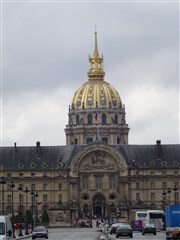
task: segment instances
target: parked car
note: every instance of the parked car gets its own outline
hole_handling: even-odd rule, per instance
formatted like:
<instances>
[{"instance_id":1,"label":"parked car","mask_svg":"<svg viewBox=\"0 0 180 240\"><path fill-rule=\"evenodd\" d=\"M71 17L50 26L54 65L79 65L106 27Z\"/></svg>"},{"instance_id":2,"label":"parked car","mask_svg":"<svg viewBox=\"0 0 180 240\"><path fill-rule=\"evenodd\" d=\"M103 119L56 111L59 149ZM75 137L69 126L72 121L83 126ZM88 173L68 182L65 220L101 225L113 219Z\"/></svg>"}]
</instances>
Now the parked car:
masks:
<instances>
[{"instance_id":1,"label":"parked car","mask_svg":"<svg viewBox=\"0 0 180 240\"><path fill-rule=\"evenodd\" d=\"M47 231L46 227L42 226L38 226L34 228L32 234L32 239L40 238L44 238L48 239L48 229Z\"/></svg>"},{"instance_id":2,"label":"parked car","mask_svg":"<svg viewBox=\"0 0 180 240\"><path fill-rule=\"evenodd\" d=\"M147 224L143 227L142 234L143 235L145 235L147 233L151 233L155 235L156 235L156 227L152 224Z\"/></svg>"},{"instance_id":3,"label":"parked car","mask_svg":"<svg viewBox=\"0 0 180 240\"><path fill-rule=\"evenodd\" d=\"M118 238L120 236L130 236L128 237L133 238L133 231L130 225L129 224L126 224L122 225L119 227L118 228L116 231L116 238Z\"/></svg>"},{"instance_id":4,"label":"parked car","mask_svg":"<svg viewBox=\"0 0 180 240\"><path fill-rule=\"evenodd\" d=\"M133 220L135 221L131 221L130 225L131 225L133 231L138 231L142 232L142 231L144 224L142 220Z\"/></svg>"}]
</instances>

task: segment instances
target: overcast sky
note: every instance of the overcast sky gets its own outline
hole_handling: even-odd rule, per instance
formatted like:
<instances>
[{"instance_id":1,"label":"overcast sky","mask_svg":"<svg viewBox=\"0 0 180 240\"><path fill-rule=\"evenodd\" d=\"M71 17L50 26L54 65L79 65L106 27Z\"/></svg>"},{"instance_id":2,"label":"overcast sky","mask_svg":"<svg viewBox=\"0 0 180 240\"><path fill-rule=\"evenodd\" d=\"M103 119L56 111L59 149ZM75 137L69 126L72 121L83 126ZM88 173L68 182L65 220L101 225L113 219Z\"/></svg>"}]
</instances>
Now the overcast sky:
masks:
<instances>
[{"instance_id":1,"label":"overcast sky","mask_svg":"<svg viewBox=\"0 0 180 240\"><path fill-rule=\"evenodd\" d=\"M43 145L67 145L64 130L67 123L68 109L76 90L87 80L88 62L88 54L93 54L94 44L94 24L97 23L98 43L99 53L104 55L105 80L111 84L119 93L126 108L126 121L130 128L129 137L129 144L154 144L158 138L164 144L179 144L179 10L178 1L160 2L139 2L135 1L117 2L102 2L96 3L91 2L25 1L12 1L1 1L1 101L1 146L13 146L15 141L18 146L34 146L38 140Z\"/></svg>"}]
</instances>

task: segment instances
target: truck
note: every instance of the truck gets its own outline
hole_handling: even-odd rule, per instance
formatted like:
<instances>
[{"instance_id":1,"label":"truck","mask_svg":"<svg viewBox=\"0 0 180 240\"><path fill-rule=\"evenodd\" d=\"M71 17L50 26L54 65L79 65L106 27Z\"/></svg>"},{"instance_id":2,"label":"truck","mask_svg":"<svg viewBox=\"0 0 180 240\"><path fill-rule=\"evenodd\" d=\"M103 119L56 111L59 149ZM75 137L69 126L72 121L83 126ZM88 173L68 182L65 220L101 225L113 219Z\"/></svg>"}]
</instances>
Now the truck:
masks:
<instances>
[{"instance_id":1,"label":"truck","mask_svg":"<svg viewBox=\"0 0 180 240\"><path fill-rule=\"evenodd\" d=\"M166 240L173 240L178 239L180 240L180 204L176 204L174 205L170 205L166 207L165 211L166 229Z\"/></svg>"},{"instance_id":2,"label":"truck","mask_svg":"<svg viewBox=\"0 0 180 240\"><path fill-rule=\"evenodd\" d=\"M6 240L13 239L13 230L11 221L9 216L7 216L1 215L0 218L0 240Z\"/></svg>"}]
</instances>

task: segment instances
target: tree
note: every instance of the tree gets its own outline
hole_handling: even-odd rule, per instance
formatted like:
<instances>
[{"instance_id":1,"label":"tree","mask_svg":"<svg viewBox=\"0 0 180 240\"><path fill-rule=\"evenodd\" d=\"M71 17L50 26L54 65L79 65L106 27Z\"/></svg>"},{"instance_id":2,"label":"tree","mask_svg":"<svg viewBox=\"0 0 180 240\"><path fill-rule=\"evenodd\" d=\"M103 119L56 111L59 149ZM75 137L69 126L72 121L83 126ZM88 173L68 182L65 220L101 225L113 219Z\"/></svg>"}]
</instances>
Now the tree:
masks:
<instances>
[{"instance_id":1,"label":"tree","mask_svg":"<svg viewBox=\"0 0 180 240\"><path fill-rule=\"evenodd\" d=\"M32 214L30 210L26 210L25 218L25 222L28 224L30 224L32 221Z\"/></svg>"},{"instance_id":2,"label":"tree","mask_svg":"<svg viewBox=\"0 0 180 240\"><path fill-rule=\"evenodd\" d=\"M45 210L42 215L42 221L41 219L42 223L49 223L49 217L47 211Z\"/></svg>"}]
</instances>

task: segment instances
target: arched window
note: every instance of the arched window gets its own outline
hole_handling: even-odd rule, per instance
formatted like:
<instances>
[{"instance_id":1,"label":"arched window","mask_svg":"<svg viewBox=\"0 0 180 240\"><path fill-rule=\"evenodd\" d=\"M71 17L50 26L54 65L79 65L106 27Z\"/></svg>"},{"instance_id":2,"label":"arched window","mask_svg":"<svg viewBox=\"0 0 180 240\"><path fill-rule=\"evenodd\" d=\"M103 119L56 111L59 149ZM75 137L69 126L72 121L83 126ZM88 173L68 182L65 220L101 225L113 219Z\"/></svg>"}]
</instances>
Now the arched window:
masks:
<instances>
[{"instance_id":1,"label":"arched window","mask_svg":"<svg viewBox=\"0 0 180 240\"><path fill-rule=\"evenodd\" d=\"M102 114L102 125L105 125L106 123L106 114Z\"/></svg>"},{"instance_id":2,"label":"arched window","mask_svg":"<svg viewBox=\"0 0 180 240\"><path fill-rule=\"evenodd\" d=\"M79 125L79 115L76 115L76 125Z\"/></svg>"},{"instance_id":3,"label":"arched window","mask_svg":"<svg viewBox=\"0 0 180 240\"><path fill-rule=\"evenodd\" d=\"M115 124L118 124L118 116L119 115L115 114L114 119Z\"/></svg>"},{"instance_id":4,"label":"arched window","mask_svg":"<svg viewBox=\"0 0 180 240\"><path fill-rule=\"evenodd\" d=\"M88 114L88 125L92 125L92 115L90 114Z\"/></svg>"}]
</instances>

